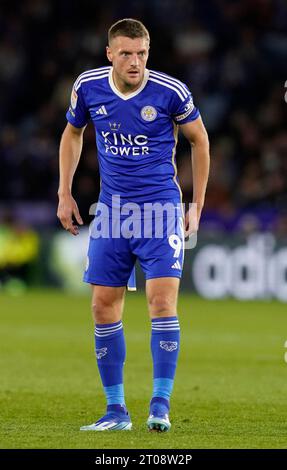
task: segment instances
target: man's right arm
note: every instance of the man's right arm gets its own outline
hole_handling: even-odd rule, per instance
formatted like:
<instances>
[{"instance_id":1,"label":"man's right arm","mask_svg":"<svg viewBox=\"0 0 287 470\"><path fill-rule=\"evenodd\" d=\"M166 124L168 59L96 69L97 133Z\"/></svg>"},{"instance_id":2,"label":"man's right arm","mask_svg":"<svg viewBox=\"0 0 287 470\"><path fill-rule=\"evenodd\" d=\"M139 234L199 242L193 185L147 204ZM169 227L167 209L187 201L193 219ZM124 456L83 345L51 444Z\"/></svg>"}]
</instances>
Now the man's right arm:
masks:
<instances>
[{"instance_id":1,"label":"man's right arm","mask_svg":"<svg viewBox=\"0 0 287 470\"><path fill-rule=\"evenodd\" d=\"M60 180L58 193L59 201L57 215L61 222L64 228L74 235L78 235L78 226L73 224L73 220L72 217L74 216L78 224L82 225L83 222L79 213L78 207L76 202L72 196L72 185L73 179L81 154L83 142L83 134L86 127L78 128L68 123L64 131L61 139L59 157L59 166Z\"/></svg>"}]
</instances>

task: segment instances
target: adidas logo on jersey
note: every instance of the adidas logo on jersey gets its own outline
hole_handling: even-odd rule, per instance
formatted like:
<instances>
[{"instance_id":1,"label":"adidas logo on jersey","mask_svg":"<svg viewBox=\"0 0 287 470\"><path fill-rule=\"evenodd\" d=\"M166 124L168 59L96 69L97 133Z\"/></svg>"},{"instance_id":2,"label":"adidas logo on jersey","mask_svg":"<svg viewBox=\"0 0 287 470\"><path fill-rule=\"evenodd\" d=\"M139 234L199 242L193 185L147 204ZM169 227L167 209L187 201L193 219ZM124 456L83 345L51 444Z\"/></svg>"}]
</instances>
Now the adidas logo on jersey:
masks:
<instances>
[{"instance_id":1,"label":"adidas logo on jersey","mask_svg":"<svg viewBox=\"0 0 287 470\"><path fill-rule=\"evenodd\" d=\"M101 114L106 115L108 114L104 105L100 107L96 112L96 114Z\"/></svg>"},{"instance_id":2,"label":"adidas logo on jersey","mask_svg":"<svg viewBox=\"0 0 287 470\"><path fill-rule=\"evenodd\" d=\"M181 269L181 266L179 261L177 260L171 267L171 268L176 269Z\"/></svg>"}]
</instances>

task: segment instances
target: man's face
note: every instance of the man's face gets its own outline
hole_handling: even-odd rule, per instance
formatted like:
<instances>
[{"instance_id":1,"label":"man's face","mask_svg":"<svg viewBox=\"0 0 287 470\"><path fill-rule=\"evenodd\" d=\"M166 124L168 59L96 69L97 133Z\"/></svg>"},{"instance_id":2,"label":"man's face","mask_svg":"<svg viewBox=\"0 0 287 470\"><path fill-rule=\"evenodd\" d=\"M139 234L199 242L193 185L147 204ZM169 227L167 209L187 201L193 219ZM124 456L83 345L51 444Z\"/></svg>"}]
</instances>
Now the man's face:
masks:
<instances>
[{"instance_id":1,"label":"man's face","mask_svg":"<svg viewBox=\"0 0 287 470\"><path fill-rule=\"evenodd\" d=\"M136 38L132 39L124 36L117 36L111 40L110 46L107 47L107 56L109 60L113 65L115 83L125 89L135 89L139 87L143 79L148 56L149 46L149 41L145 38Z\"/></svg>"}]
</instances>

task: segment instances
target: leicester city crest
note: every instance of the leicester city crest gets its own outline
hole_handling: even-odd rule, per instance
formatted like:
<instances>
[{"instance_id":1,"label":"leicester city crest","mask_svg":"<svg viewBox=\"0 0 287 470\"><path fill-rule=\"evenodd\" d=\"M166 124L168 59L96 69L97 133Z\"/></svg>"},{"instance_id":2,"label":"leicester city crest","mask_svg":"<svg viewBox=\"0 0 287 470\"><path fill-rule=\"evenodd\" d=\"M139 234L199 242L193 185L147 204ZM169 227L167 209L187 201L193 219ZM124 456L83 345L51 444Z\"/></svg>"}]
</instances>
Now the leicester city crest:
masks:
<instances>
[{"instance_id":1,"label":"leicester city crest","mask_svg":"<svg viewBox=\"0 0 287 470\"><path fill-rule=\"evenodd\" d=\"M157 116L157 112L155 108L154 107L149 105L142 108L141 112L141 116L143 120L148 121L150 122L155 120Z\"/></svg>"}]
</instances>

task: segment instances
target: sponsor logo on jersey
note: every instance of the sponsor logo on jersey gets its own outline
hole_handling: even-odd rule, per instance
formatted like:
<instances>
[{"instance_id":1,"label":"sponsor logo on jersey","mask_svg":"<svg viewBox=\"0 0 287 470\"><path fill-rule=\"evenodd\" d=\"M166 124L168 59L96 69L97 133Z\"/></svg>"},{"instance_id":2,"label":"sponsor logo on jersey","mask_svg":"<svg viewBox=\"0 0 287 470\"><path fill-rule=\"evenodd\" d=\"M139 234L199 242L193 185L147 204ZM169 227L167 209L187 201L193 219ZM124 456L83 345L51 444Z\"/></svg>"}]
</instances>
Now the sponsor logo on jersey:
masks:
<instances>
[{"instance_id":1,"label":"sponsor logo on jersey","mask_svg":"<svg viewBox=\"0 0 287 470\"><path fill-rule=\"evenodd\" d=\"M157 116L157 112L155 108L154 107L149 105L142 108L141 112L141 116L143 120L150 122L155 120Z\"/></svg>"},{"instance_id":2,"label":"sponsor logo on jersey","mask_svg":"<svg viewBox=\"0 0 287 470\"><path fill-rule=\"evenodd\" d=\"M144 135L139 135L133 136L130 134L126 134L114 132L106 132L102 131L101 133L104 140L105 147L106 153L111 153L112 155L129 156L138 156L142 155L149 154L148 137ZM111 124L116 124L120 126L120 123L108 123Z\"/></svg>"},{"instance_id":3,"label":"sponsor logo on jersey","mask_svg":"<svg viewBox=\"0 0 287 470\"><path fill-rule=\"evenodd\" d=\"M168 341L160 341L160 348L161 348L167 351L167 352L171 352L177 349L178 345L178 342Z\"/></svg>"},{"instance_id":4,"label":"sponsor logo on jersey","mask_svg":"<svg viewBox=\"0 0 287 470\"><path fill-rule=\"evenodd\" d=\"M106 355L107 355L107 349L105 346L104 348L98 349L96 349L96 355L97 359L100 359Z\"/></svg>"},{"instance_id":5,"label":"sponsor logo on jersey","mask_svg":"<svg viewBox=\"0 0 287 470\"><path fill-rule=\"evenodd\" d=\"M122 124L117 122L113 121L115 122L109 122L110 129L114 131L116 131L120 129L121 125Z\"/></svg>"},{"instance_id":6,"label":"sponsor logo on jersey","mask_svg":"<svg viewBox=\"0 0 287 470\"><path fill-rule=\"evenodd\" d=\"M190 98L184 109L186 111L190 110L191 108L191 111L194 107L193 100L191 96Z\"/></svg>"},{"instance_id":7,"label":"sponsor logo on jersey","mask_svg":"<svg viewBox=\"0 0 287 470\"><path fill-rule=\"evenodd\" d=\"M175 121L179 122L184 119L190 115L194 108L194 106L192 98L190 98L190 99L186 105L184 109L185 111L184 113L175 117Z\"/></svg>"},{"instance_id":8,"label":"sponsor logo on jersey","mask_svg":"<svg viewBox=\"0 0 287 470\"><path fill-rule=\"evenodd\" d=\"M77 102L78 96L75 90L73 89L72 88L71 97L71 105L72 109L75 109L77 105Z\"/></svg>"}]
</instances>

